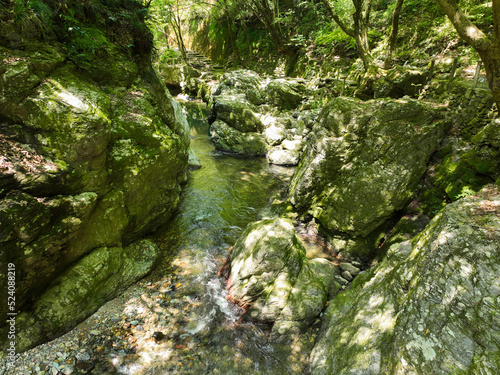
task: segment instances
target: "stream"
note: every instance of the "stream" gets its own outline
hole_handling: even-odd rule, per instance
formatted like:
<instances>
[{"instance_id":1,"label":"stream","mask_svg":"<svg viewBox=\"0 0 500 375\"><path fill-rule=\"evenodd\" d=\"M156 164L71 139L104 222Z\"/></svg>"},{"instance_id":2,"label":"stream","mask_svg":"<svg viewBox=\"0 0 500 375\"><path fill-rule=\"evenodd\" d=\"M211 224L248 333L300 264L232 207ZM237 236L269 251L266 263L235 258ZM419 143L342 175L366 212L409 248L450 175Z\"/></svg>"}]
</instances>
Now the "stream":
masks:
<instances>
[{"instance_id":1,"label":"stream","mask_svg":"<svg viewBox=\"0 0 500 375\"><path fill-rule=\"evenodd\" d=\"M181 286L183 297L193 301L180 339L189 337L196 361L185 373L258 374L290 374L287 352L267 342L265 329L251 324L238 322L242 311L228 301L224 283L217 273L227 257L229 250L248 223L259 219L261 211L265 208L271 197L284 187L292 174L292 169L269 165L265 159L248 159L216 152L210 141L205 104L187 101L184 105L191 128L191 146L200 160L203 168L191 171L188 182L184 189L181 205L178 215L158 238L166 252L175 254L170 263L177 278L177 285ZM169 367L169 371L181 369Z\"/></svg>"},{"instance_id":2,"label":"stream","mask_svg":"<svg viewBox=\"0 0 500 375\"><path fill-rule=\"evenodd\" d=\"M209 138L206 106L198 102L184 102L191 128L191 146L200 160L203 168L191 171L183 193L179 211L174 220L156 238L165 253L165 262L153 274L151 279L160 281L149 283L148 287L166 292L164 307L169 315L168 323L162 332L167 334L167 338L152 346L142 346L155 360L144 365L138 373L151 374L161 373L198 374L303 374L307 372L307 354L299 344L280 345L269 342L267 338L268 328L240 321L242 310L228 301L224 280L216 274L227 258L230 249L247 224L268 214L266 208L271 198L283 190L293 173L293 169L271 165L263 158L248 159L216 152ZM135 374L132 367L122 367L122 373Z\"/></svg>"},{"instance_id":3,"label":"stream","mask_svg":"<svg viewBox=\"0 0 500 375\"><path fill-rule=\"evenodd\" d=\"M242 310L228 301L224 280L216 274L226 260L230 250L247 224L271 214L267 203L285 189L294 169L270 165L264 158L247 159L216 152L209 138L206 106L198 102L185 102L184 106L191 126L192 146L202 164L201 169L191 171L184 187L179 210L174 219L153 237L163 251L160 263L150 275L131 286L116 298L103 305L97 312L66 334L21 354L18 361L19 367L5 372L0 368L1 375L110 374L138 375L189 374L267 374L308 374L308 355L313 344L317 328L312 328L291 343L278 344L268 340L269 327L261 326L241 320Z\"/></svg>"}]
</instances>

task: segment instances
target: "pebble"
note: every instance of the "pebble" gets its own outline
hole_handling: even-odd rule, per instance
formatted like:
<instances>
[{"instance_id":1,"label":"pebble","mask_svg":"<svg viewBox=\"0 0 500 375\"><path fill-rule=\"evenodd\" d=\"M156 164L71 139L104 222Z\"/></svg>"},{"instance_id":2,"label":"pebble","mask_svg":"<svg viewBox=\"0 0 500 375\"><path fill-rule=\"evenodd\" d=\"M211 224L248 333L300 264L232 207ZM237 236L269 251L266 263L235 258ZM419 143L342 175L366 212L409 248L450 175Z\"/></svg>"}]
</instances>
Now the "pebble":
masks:
<instances>
[{"instance_id":1,"label":"pebble","mask_svg":"<svg viewBox=\"0 0 500 375\"><path fill-rule=\"evenodd\" d=\"M89 361L90 359L91 358L89 353L85 352L84 352L76 355L75 358L79 361Z\"/></svg>"},{"instance_id":2,"label":"pebble","mask_svg":"<svg viewBox=\"0 0 500 375\"><path fill-rule=\"evenodd\" d=\"M349 281L338 275L336 275L335 278L340 284L345 286L346 285L350 282Z\"/></svg>"},{"instance_id":3,"label":"pebble","mask_svg":"<svg viewBox=\"0 0 500 375\"><path fill-rule=\"evenodd\" d=\"M69 375L73 374L76 370L76 369L73 365L69 365L65 367L62 371L63 374L65 375Z\"/></svg>"},{"instance_id":4,"label":"pebble","mask_svg":"<svg viewBox=\"0 0 500 375\"><path fill-rule=\"evenodd\" d=\"M345 279L349 281L352 281L353 279L353 277L349 271L343 271L341 274L341 276Z\"/></svg>"},{"instance_id":5,"label":"pebble","mask_svg":"<svg viewBox=\"0 0 500 375\"><path fill-rule=\"evenodd\" d=\"M134 320L129 323L133 326L137 326L139 323L139 321L138 320Z\"/></svg>"}]
</instances>

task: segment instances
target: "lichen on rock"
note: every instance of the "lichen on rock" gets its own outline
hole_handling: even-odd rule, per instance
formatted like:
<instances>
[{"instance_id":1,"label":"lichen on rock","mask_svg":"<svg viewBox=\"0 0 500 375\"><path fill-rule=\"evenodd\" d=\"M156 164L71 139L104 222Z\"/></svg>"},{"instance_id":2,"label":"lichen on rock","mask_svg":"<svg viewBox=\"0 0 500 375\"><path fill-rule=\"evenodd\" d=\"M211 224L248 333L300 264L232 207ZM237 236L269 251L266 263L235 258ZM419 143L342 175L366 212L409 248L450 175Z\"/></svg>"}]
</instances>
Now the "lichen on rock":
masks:
<instances>
[{"instance_id":1,"label":"lichen on rock","mask_svg":"<svg viewBox=\"0 0 500 375\"><path fill-rule=\"evenodd\" d=\"M383 261L356 279L350 289L336 296L327 308L320 334L311 357L311 367L313 375L362 373L381 374L480 373L496 373L500 367L498 345L500 328L499 311L500 286L499 281L500 200L497 188L489 186L476 196L462 199L445 207L420 234L411 240L392 245Z\"/></svg>"},{"instance_id":2,"label":"lichen on rock","mask_svg":"<svg viewBox=\"0 0 500 375\"><path fill-rule=\"evenodd\" d=\"M290 185L290 201L299 213L307 213L316 218L324 232L330 235L333 244L337 251L343 251L346 256L363 257L375 249L387 224L397 210L401 210L408 201L426 169L427 161L438 146L449 124L441 113L416 101L384 99L363 102L353 99L339 97L334 99L323 108L317 125L313 128L306 147Z\"/></svg>"}]
</instances>

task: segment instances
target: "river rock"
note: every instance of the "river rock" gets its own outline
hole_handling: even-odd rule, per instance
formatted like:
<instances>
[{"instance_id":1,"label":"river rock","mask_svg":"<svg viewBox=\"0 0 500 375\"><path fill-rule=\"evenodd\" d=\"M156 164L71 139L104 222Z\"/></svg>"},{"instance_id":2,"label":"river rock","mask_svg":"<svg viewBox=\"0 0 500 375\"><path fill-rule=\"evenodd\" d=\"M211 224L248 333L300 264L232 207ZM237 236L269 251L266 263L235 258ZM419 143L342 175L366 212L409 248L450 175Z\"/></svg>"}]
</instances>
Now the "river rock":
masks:
<instances>
[{"instance_id":1,"label":"river rock","mask_svg":"<svg viewBox=\"0 0 500 375\"><path fill-rule=\"evenodd\" d=\"M189 155L188 164L190 169L198 169L202 168L202 165L198 157L192 148L189 148Z\"/></svg>"},{"instance_id":2,"label":"river rock","mask_svg":"<svg viewBox=\"0 0 500 375\"><path fill-rule=\"evenodd\" d=\"M291 110L297 108L300 104L304 98L303 94L298 91L297 85L285 79L275 79L268 83L265 88L266 96L266 101L282 110ZM305 86L303 89L305 90Z\"/></svg>"},{"instance_id":3,"label":"river rock","mask_svg":"<svg viewBox=\"0 0 500 375\"><path fill-rule=\"evenodd\" d=\"M20 45L10 45L13 39L2 34L8 28L0 28L0 230L0 281L6 285L7 264L12 263L16 266L16 309L24 312L19 316L17 348L19 352L63 333L92 313L104 302L148 272L154 264L158 254L152 244L146 244L143 255L139 238L167 223L179 204L181 185L186 179L190 128L179 104L172 98L151 67L149 51L131 53L110 41L105 41L108 54L92 55L84 69L67 57L67 47L52 39L18 38ZM135 30L146 39L151 36L143 24L141 31ZM130 28L128 23L123 28L123 35L129 37ZM6 289L2 288L0 298L6 300ZM6 315L6 304L0 308L0 314ZM9 28L9 36L17 32L14 26ZM117 22L115 32L120 30L122 23Z\"/></svg>"},{"instance_id":4,"label":"river rock","mask_svg":"<svg viewBox=\"0 0 500 375\"><path fill-rule=\"evenodd\" d=\"M281 148L272 148L267 155L269 162L273 164L279 165L292 166L297 165L300 157L300 151L283 149Z\"/></svg>"},{"instance_id":5,"label":"river rock","mask_svg":"<svg viewBox=\"0 0 500 375\"><path fill-rule=\"evenodd\" d=\"M261 139L266 143L265 150L276 147L269 152L268 159L271 163L282 165L296 165L302 152L302 137L309 132L305 120L309 123L313 116L304 115L300 120L293 110L297 108L308 92L305 86L299 80L287 79L264 79L254 72L243 70L239 70L224 75L223 80L212 96L211 114L208 122L222 121L231 128L239 132L235 132L230 129L226 129L212 133L212 139L217 149L249 156L258 155L254 152L248 153L248 149L255 149L255 138ZM239 133L251 133L251 137L246 136ZM221 128L220 124L216 124L214 128ZM249 145L244 145L245 140L249 141ZM300 138L298 143L296 137Z\"/></svg>"},{"instance_id":6,"label":"river rock","mask_svg":"<svg viewBox=\"0 0 500 375\"><path fill-rule=\"evenodd\" d=\"M240 132L222 121L217 120L211 124L210 129L211 138L217 150L249 156L262 156L266 155L268 147L261 133L255 132Z\"/></svg>"},{"instance_id":7,"label":"river rock","mask_svg":"<svg viewBox=\"0 0 500 375\"><path fill-rule=\"evenodd\" d=\"M237 70L230 73L225 73L221 80L221 84L219 85L214 93L214 96L217 96L225 94L240 93L246 93L250 91L255 92L255 95L260 96L260 89L263 84L262 78L255 72L248 70Z\"/></svg>"},{"instance_id":8,"label":"river rock","mask_svg":"<svg viewBox=\"0 0 500 375\"><path fill-rule=\"evenodd\" d=\"M230 259L229 288L229 298L248 309L247 319L264 323L273 323L272 336L276 338L305 329L309 326L322 310L329 296L333 295L341 288L333 279L339 272L333 264L324 259L309 262L305 256L305 248L296 234L293 223L290 219L278 218L264 220L250 224L242 234L236 243Z\"/></svg>"},{"instance_id":9,"label":"river rock","mask_svg":"<svg viewBox=\"0 0 500 375\"><path fill-rule=\"evenodd\" d=\"M311 356L311 369L313 375L332 374L434 374L499 373L498 346L500 339L500 198L497 188L488 187L477 196L462 199L445 207L430 223L427 228L412 240L392 245L383 261L357 277L350 289L336 296L326 310L319 337Z\"/></svg>"},{"instance_id":10,"label":"river rock","mask_svg":"<svg viewBox=\"0 0 500 375\"><path fill-rule=\"evenodd\" d=\"M226 95L222 97L215 97L213 102L212 113L212 118L226 122L230 126L239 131L244 132L260 132L265 128L258 116L256 114L257 111L250 102L246 100L243 94L239 94L237 95Z\"/></svg>"},{"instance_id":11,"label":"river rock","mask_svg":"<svg viewBox=\"0 0 500 375\"><path fill-rule=\"evenodd\" d=\"M323 231L331 235L331 241L335 250L344 252L348 256L363 257L375 249L388 223L396 211L401 210L410 198L426 168L426 164L431 155L437 148L448 126L448 122L440 112L416 101L382 99L362 102L355 99L338 97L334 99L323 108L318 121L309 136L307 145L291 182L289 199L299 213L308 212L316 219Z\"/></svg>"}]
</instances>

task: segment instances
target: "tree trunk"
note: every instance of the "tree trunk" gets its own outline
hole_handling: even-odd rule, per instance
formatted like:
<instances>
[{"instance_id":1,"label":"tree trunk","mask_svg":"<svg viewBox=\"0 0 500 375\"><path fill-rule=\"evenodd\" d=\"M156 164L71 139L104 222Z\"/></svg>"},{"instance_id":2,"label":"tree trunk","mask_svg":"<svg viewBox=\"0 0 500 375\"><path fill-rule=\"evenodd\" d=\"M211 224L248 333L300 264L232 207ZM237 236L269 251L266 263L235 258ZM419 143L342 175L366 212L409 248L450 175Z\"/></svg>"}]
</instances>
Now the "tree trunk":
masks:
<instances>
[{"instance_id":1,"label":"tree trunk","mask_svg":"<svg viewBox=\"0 0 500 375\"><path fill-rule=\"evenodd\" d=\"M235 42L235 38L233 30L231 23L231 19L227 1L222 2L224 6L224 10L226 14L226 21L231 45L236 58L238 62L241 61L241 58Z\"/></svg>"},{"instance_id":2,"label":"tree trunk","mask_svg":"<svg viewBox=\"0 0 500 375\"><path fill-rule=\"evenodd\" d=\"M485 53L478 52L484 64L488 80L490 90L491 90L494 100L497 105L497 111L500 111L500 47L498 44L494 45L492 44Z\"/></svg>"},{"instance_id":3,"label":"tree trunk","mask_svg":"<svg viewBox=\"0 0 500 375\"><path fill-rule=\"evenodd\" d=\"M248 28L246 24L245 20L242 20L242 24L244 29L249 53L251 59L252 61L254 56L253 53L253 47L251 42Z\"/></svg>"},{"instance_id":4,"label":"tree trunk","mask_svg":"<svg viewBox=\"0 0 500 375\"><path fill-rule=\"evenodd\" d=\"M460 9L455 0L437 0L447 16L450 20L460 36L478 52L484 64L491 92L494 100L497 105L497 110L500 110L500 0L493 0L492 6L493 14L493 40L490 40L478 27L474 25Z\"/></svg>"},{"instance_id":5,"label":"tree trunk","mask_svg":"<svg viewBox=\"0 0 500 375\"><path fill-rule=\"evenodd\" d=\"M397 38L398 31L399 25L399 18L401 10L403 4L403 0L397 0L396 6L393 13L392 18L392 25L390 34L388 40L388 44L386 53L386 57L384 63L384 69L390 69L392 65L392 57L393 51Z\"/></svg>"},{"instance_id":6,"label":"tree trunk","mask_svg":"<svg viewBox=\"0 0 500 375\"><path fill-rule=\"evenodd\" d=\"M365 70L367 72L375 65L373 57L369 46L368 31L369 18L371 9L371 0L353 0L355 8L355 12L353 16L354 24L354 37L360 58L362 59Z\"/></svg>"}]
</instances>

